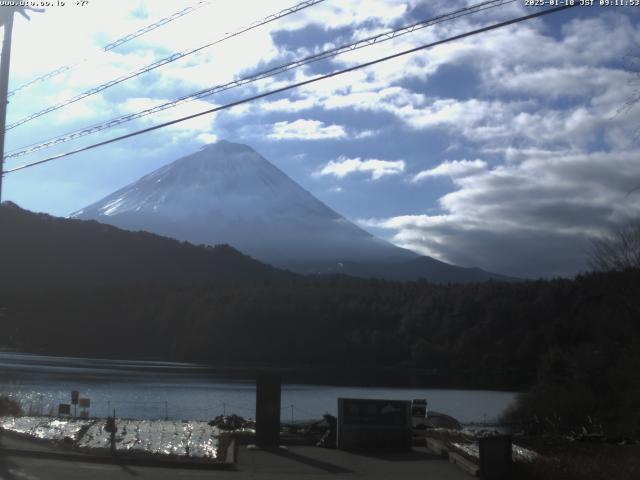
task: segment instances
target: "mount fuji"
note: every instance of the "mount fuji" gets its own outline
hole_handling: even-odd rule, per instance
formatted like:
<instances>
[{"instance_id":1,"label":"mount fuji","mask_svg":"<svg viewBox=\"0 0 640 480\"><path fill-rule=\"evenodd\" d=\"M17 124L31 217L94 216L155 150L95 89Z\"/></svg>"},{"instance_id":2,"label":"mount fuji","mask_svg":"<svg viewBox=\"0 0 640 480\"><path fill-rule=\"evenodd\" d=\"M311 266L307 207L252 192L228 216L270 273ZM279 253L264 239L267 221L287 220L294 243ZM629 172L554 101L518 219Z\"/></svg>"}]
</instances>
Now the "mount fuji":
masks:
<instances>
[{"instance_id":1,"label":"mount fuji","mask_svg":"<svg viewBox=\"0 0 640 480\"><path fill-rule=\"evenodd\" d=\"M368 233L325 205L250 147L226 141L219 141L163 167L91 205L71 214L72 218L94 220L129 230L143 230L195 244L228 244L261 261L302 273L341 273L370 277L382 277L401 280L424 278L437 282L464 282L506 278L479 269L458 267L397 247Z\"/></svg>"}]
</instances>

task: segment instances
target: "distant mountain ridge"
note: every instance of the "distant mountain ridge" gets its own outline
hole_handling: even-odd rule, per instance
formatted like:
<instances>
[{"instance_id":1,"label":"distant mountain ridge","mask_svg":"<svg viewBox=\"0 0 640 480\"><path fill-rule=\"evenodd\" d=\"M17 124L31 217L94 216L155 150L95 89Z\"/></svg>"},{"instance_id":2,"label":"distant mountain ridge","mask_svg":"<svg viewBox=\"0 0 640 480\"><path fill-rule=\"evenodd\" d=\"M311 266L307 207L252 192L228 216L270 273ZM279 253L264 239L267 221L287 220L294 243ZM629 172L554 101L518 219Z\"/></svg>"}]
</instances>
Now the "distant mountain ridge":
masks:
<instances>
[{"instance_id":1,"label":"distant mountain ridge","mask_svg":"<svg viewBox=\"0 0 640 480\"><path fill-rule=\"evenodd\" d=\"M10 202L3 202L0 206L0 288L58 288L137 284L147 282L167 284L219 281L255 281L293 277L293 275L263 264L242 254L231 247L224 245L213 247L197 246L145 232L131 232L95 222L59 218L27 211Z\"/></svg>"},{"instance_id":2,"label":"distant mountain ridge","mask_svg":"<svg viewBox=\"0 0 640 480\"><path fill-rule=\"evenodd\" d=\"M398 280L426 279L436 282L458 282L481 281L491 278L505 280L509 278L476 269L457 267L395 246L366 232L327 206L248 146L226 141L219 141L160 168L97 202L71 214L71 218L93 220L133 231L142 230L197 244L228 244L258 260L303 274L340 273L369 277L380 277Z\"/></svg>"}]
</instances>

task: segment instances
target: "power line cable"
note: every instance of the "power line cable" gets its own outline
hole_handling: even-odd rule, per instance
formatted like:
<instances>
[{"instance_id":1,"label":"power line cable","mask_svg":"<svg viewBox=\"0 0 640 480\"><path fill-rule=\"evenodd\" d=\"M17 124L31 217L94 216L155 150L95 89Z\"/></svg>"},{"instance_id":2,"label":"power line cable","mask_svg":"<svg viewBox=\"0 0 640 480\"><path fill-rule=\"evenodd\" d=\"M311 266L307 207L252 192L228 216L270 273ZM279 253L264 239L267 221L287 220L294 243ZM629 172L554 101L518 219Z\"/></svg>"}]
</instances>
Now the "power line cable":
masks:
<instances>
[{"instance_id":1,"label":"power line cable","mask_svg":"<svg viewBox=\"0 0 640 480\"><path fill-rule=\"evenodd\" d=\"M578 4L567 4L565 5L543 10L538 12L494 24L441 40L406 50L371 61L299 82L213 108L201 112L176 119L87 146L56 155L34 162L26 164L4 171L3 174L10 173L46 163L112 143L153 131L201 116L220 111L304 86L323 80L341 75L430 48L457 40L525 21L578 6Z\"/></svg>"},{"instance_id":2,"label":"power line cable","mask_svg":"<svg viewBox=\"0 0 640 480\"><path fill-rule=\"evenodd\" d=\"M317 4L326 0L305 0L305 1L259 20L235 32L226 34L222 37L214 41L198 47L182 51L171 55L139 69L111 80L81 93L64 101L29 115L6 126L7 131L24 124L34 119L64 107L105 90L123 82L183 58L259 27Z\"/></svg>"},{"instance_id":3,"label":"power line cable","mask_svg":"<svg viewBox=\"0 0 640 480\"><path fill-rule=\"evenodd\" d=\"M439 16L404 26L331 49L262 71L258 73L223 84L214 86L179 98L165 103L77 130L11 151L6 155L5 159L17 158L43 149L73 140L131 121L189 102L277 75L302 66L337 56L341 54L378 44L440 23L476 13L505 4L513 3L518 0L490 0Z\"/></svg>"},{"instance_id":4,"label":"power line cable","mask_svg":"<svg viewBox=\"0 0 640 480\"><path fill-rule=\"evenodd\" d=\"M212 0L202 0L195 4L181 10L161 19L154 23L144 27L132 33L126 35L102 47L99 51L106 52L116 48L128 42L160 27L211 4ZM57 76L74 68L81 64L89 60L85 58L75 63L59 67L32 80L16 88L8 93L9 97L30 86Z\"/></svg>"},{"instance_id":5,"label":"power line cable","mask_svg":"<svg viewBox=\"0 0 640 480\"><path fill-rule=\"evenodd\" d=\"M105 52L113 49L136 38L184 16L194 12L203 7L210 5L213 2L210 0L203 0L196 4L179 11L152 24L142 28L133 33L127 35L103 47Z\"/></svg>"}]
</instances>

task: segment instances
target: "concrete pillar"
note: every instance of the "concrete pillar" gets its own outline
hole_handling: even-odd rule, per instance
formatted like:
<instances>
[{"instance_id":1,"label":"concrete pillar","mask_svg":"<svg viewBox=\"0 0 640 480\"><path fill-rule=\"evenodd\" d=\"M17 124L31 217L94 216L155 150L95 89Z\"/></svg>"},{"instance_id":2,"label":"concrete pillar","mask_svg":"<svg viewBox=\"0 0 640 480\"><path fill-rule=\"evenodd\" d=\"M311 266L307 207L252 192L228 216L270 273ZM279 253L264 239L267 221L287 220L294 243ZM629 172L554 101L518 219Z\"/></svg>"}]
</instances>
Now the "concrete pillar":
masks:
<instances>
[{"instance_id":1,"label":"concrete pillar","mask_svg":"<svg viewBox=\"0 0 640 480\"><path fill-rule=\"evenodd\" d=\"M256 441L259 446L266 447L275 447L279 446L280 421L281 405L281 386L282 380L280 375L274 374L260 374L257 379L256 390Z\"/></svg>"},{"instance_id":2,"label":"concrete pillar","mask_svg":"<svg viewBox=\"0 0 640 480\"><path fill-rule=\"evenodd\" d=\"M479 439L480 480L507 480L511 479L512 467L512 439L510 435L498 435Z\"/></svg>"}]
</instances>

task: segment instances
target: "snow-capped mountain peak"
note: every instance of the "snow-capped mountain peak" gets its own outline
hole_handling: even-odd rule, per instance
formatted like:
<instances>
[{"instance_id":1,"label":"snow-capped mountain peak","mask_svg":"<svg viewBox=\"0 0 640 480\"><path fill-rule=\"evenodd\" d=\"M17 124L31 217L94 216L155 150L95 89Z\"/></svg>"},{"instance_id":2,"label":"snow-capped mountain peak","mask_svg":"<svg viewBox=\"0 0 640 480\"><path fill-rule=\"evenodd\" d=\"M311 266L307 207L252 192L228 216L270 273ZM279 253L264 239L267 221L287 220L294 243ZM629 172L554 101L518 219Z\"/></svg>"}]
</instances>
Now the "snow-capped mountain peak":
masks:
<instances>
[{"instance_id":1,"label":"snow-capped mountain peak","mask_svg":"<svg viewBox=\"0 0 640 480\"><path fill-rule=\"evenodd\" d=\"M160 168L90 206L73 213L70 217L96 220L132 230L145 230L198 244L213 244L227 243L261 260L281 266L323 263L385 261L393 259L411 259L416 255L394 246L367 233L328 207L300 186L249 146L220 140Z\"/></svg>"}]
</instances>

